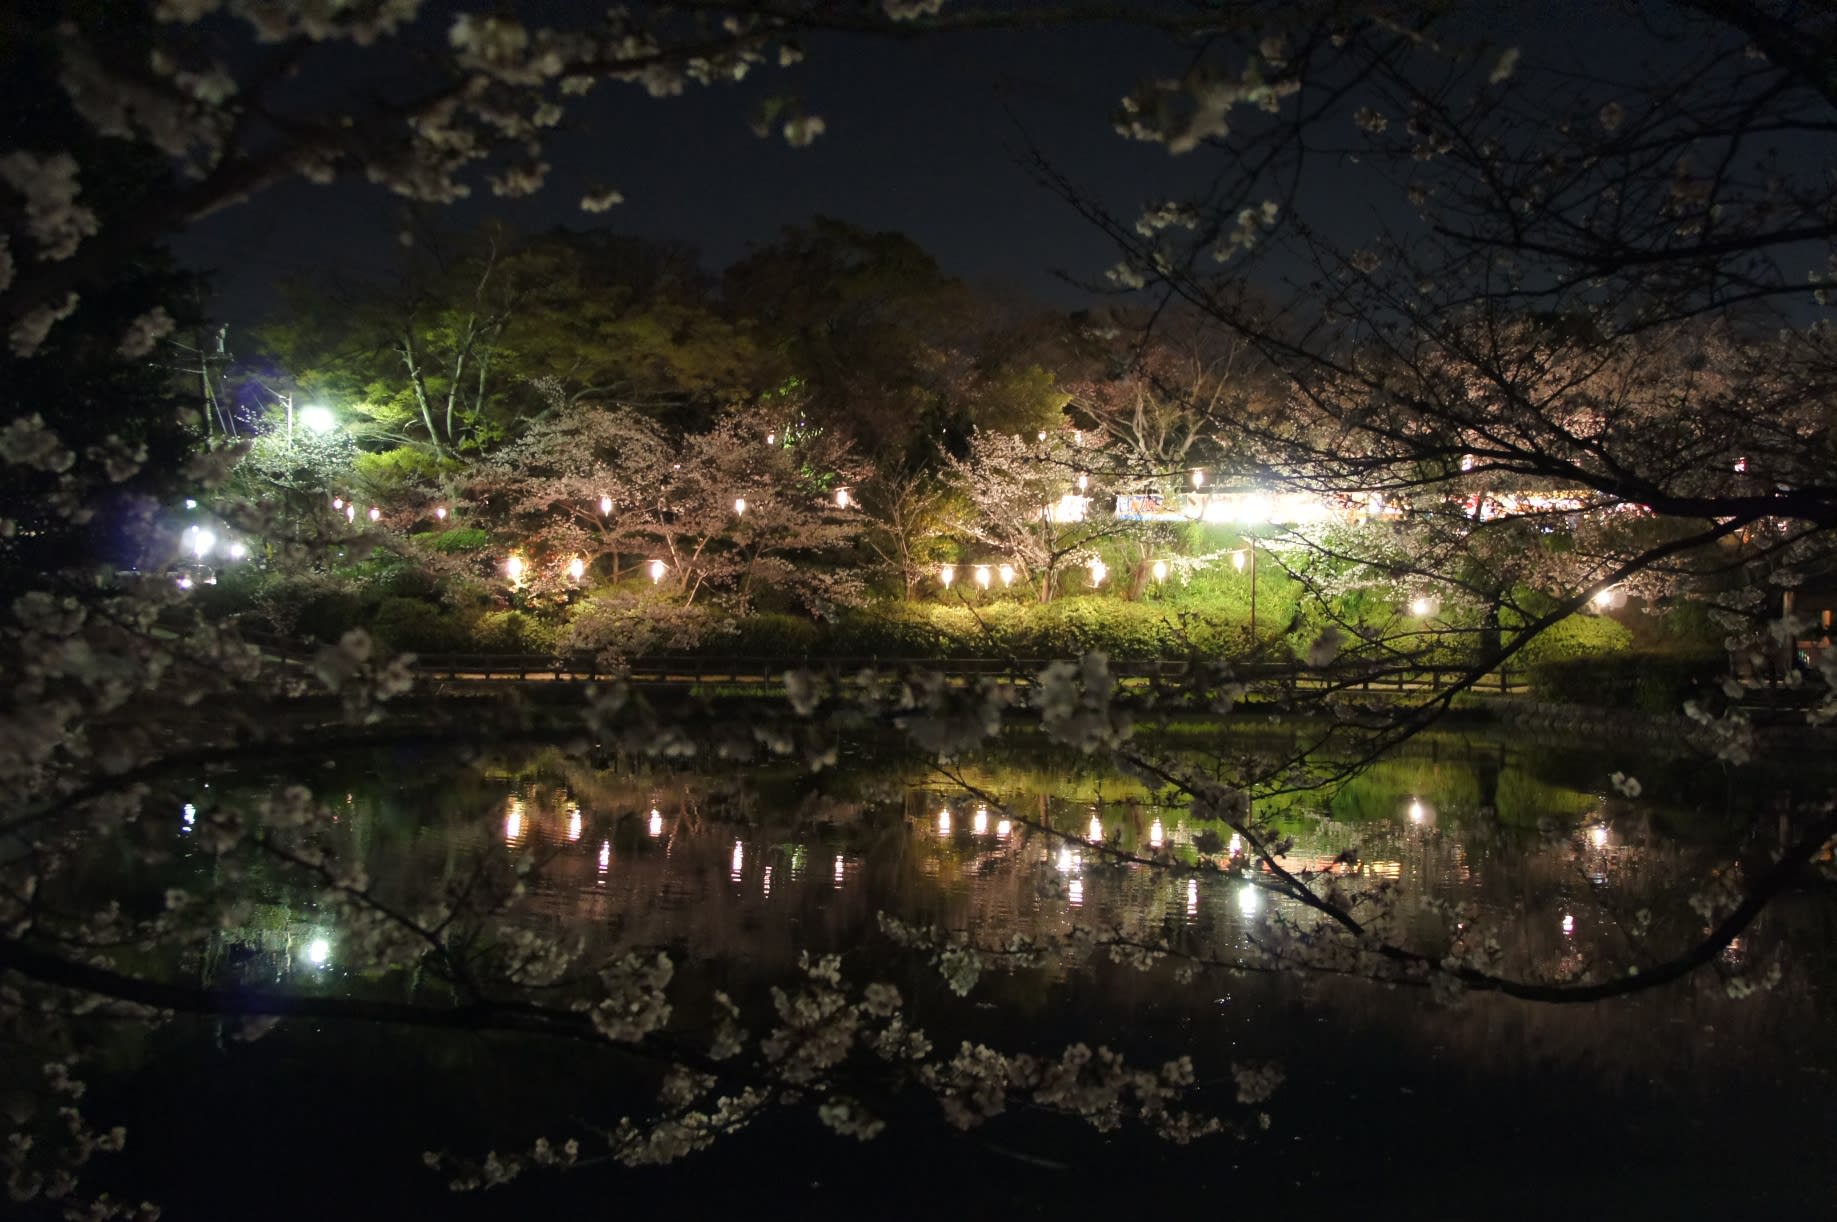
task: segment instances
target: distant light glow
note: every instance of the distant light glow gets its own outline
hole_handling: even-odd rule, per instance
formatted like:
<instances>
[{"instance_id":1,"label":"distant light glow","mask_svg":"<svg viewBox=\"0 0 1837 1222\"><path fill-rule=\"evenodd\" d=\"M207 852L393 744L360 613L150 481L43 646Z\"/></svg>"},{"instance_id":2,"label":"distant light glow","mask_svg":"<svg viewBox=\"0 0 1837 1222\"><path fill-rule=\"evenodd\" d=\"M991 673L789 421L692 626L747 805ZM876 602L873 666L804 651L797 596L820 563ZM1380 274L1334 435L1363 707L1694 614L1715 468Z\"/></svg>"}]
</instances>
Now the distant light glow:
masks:
<instances>
[{"instance_id":1,"label":"distant light glow","mask_svg":"<svg viewBox=\"0 0 1837 1222\"><path fill-rule=\"evenodd\" d=\"M217 541L215 533L208 529L196 529L193 535L191 545L192 550L197 559L201 561L210 553Z\"/></svg>"},{"instance_id":2,"label":"distant light glow","mask_svg":"<svg viewBox=\"0 0 1837 1222\"><path fill-rule=\"evenodd\" d=\"M575 842L580 839L583 829L583 817L581 811L576 807L569 812L567 827L567 839L571 842Z\"/></svg>"},{"instance_id":3,"label":"distant light glow","mask_svg":"<svg viewBox=\"0 0 1837 1222\"><path fill-rule=\"evenodd\" d=\"M603 840L598 856L597 863L598 873L603 876L609 871L611 852L610 840Z\"/></svg>"},{"instance_id":4,"label":"distant light glow","mask_svg":"<svg viewBox=\"0 0 1837 1222\"><path fill-rule=\"evenodd\" d=\"M186 498L184 502L184 507L187 509L193 509L197 508L198 502L194 499L190 498Z\"/></svg>"},{"instance_id":5,"label":"distant light glow","mask_svg":"<svg viewBox=\"0 0 1837 1222\"><path fill-rule=\"evenodd\" d=\"M336 428L336 420L329 408L319 404L304 405L299 411L298 418L302 426L312 432L323 434Z\"/></svg>"},{"instance_id":6,"label":"distant light glow","mask_svg":"<svg viewBox=\"0 0 1837 1222\"><path fill-rule=\"evenodd\" d=\"M663 826L663 818L659 809L653 807L649 814L648 833L653 839L662 836Z\"/></svg>"},{"instance_id":7,"label":"distant light glow","mask_svg":"<svg viewBox=\"0 0 1837 1222\"><path fill-rule=\"evenodd\" d=\"M1100 559L1094 557L1088 564L1088 568L1092 585L1099 586L1103 584L1108 572L1106 564Z\"/></svg>"},{"instance_id":8,"label":"distant light glow","mask_svg":"<svg viewBox=\"0 0 1837 1222\"><path fill-rule=\"evenodd\" d=\"M1239 886L1236 897L1237 906L1241 914L1247 917L1254 916L1259 912L1262 905L1262 900L1258 886L1250 883L1244 883Z\"/></svg>"},{"instance_id":9,"label":"distant light glow","mask_svg":"<svg viewBox=\"0 0 1837 1222\"><path fill-rule=\"evenodd\" d=\"M247 545L241 541L236 541L229 546L228 553L232 559L240 560L246 558L248 551Z\"/></svg>"},{"instance_id":10,"label":"distant light glow","mask_svg":"<svg viewBox=\"0 0 1837 1222\"><path fill-rule=\"evenodd\" d=\"M1188 879L1186 893L1186 914L1189 919L1197 916L1199 903L1199 887L1196 879Z\"/></svg>"},{"instance_id":11,"label":"distant light glow","mask_svg":"<svg viewBox=\"0 0 1837 1222\"><path fill-rule=\"evenodd\" d=\"M1151 848L1158 849L1163 846L1165 838L1165 830L1161 820L1157 818L1152 822L1149 832L1148 842Z\"/></svg>"},{"instance_id":12,"label":"distant light glow","mask_svg":"<svg viewBox=\"0 0 1837 1222\"><path fill-rule=\"evenodd\" d=\"M524 811L520 799L513 798L508 806L505 820L504 831L506 843L514 843L522 838L524 830Z\"/></svg>"},{"instance_id":13,"label":"distant light glow","mask_svg":"<svg viewBox=\"0 0 1837 1222\"><path fill-rule=\"evenodd\" d=\"M1426 617L1434 614L1438 608L1438 601L1428 595L1417 595L1409 602L1409 609L1411 614L1420 617Z\"/></svg>"},{"instance_id":14,"label":"distant light glow","mask_svg":"<svg viewBox=\"0 0 1837 1222\"><path fill-rule=\"evenodd\" d=\"M986 590L991 585L991 568L987 565L977 565L974 570L974 578L977 585Z\"/></svg>"},{"instance_id":15,"label":"distant light glow","mask_svg":"<svg viewBox=\"0 0 1837 1222\"><path fill-rule=\"evenodd\" d=\"M1598 848L1605 847L1609 839L1609 829L1603 825L1597 825L1590 830L1590 838L1594 846Z\"/></svg>"},{"instance_id":16,"label":"distant light glow","mask_svg":"<svg viewBox=\"0 0 1837 1222\"><path fill-rule=\"evenodd\" d=\"M586 566L583 558L575 557L570 562L567 569L568 574L571 579L578 581L583 578Z\"/></svg>"},{"instance_id":17,"label":"distant light glow","mask_svg":"<svg viewBox=\"0 0 1837 1222\"><path fill-rule=\"evenodd\" d=\"M737 515L744 515L747 508L747 503L744 497L737 497L734 502L734 510Z\"/></svg>"},{"instance_id":18,"label":"distant light glow","mask_svg":"<svg viewBox=\"0 0 1837 1222\"><path fill-rule=\"evenodd\" d=\"M368 512L369 519L373 522L379 521L383 511L378 507L372 506Z\"/></svg>"},{"instance_id":19,"label":"distant light glow","mask_svg":"<svg viewBox=\"0 0 1837 1222\"><path fill-rule=\"evenodd\" d=\"M1094 843L1101 843L1104 837L1104 830L1101 818L1096 814L1092 814L1087 831L1087 837Z\"/></svg>"},{"instance_id":20,"label":"distant light glow","mask_svg":"<svg viewBox=\"0 0 1837 1222\"><path fill-rule=\"evenodd\" d=\"M599 501L599 512L604 516L609 515L613 506L612 499L608 496L602 496Z\"/></svg>"},{"instance_id":21,"label":"distant light glow","mask_svg":"<svg viewBox=\"0 0 1837 1222\"><path fill-rule=\"evenodd\" d=\"M1206 482L1206 472L1201 469L1194 469L1190 475L1190 479L1192 486L1196 489L1202 488Z\"/></svg>"},{"instance_id":22,"label":"distant light glow","mask_svg":"<svg viewBox=\"0 0 1837 1222\"><path fill-rule=\"evenodd\" d=\"M1004 817L997 822L996 829L996 835L998 839L1005 839L1010 835L1012 828L1011 822L1008 818Z\"/></svg>"},{"instance_id":23,"label":"distant light glow","mask_svg":"<svg viewBox=\"0 0 1837 1222\"><path fill-rule=\"evenodd\" d=\"M443 506L437 506L435 509L435 515L438 520L444 521L448 515L448 510Z\"/></svg>"},{"instance_id":24,"label":"distant light glow","mask_svg":"<svg viewBox=\"0 0 1837 1222\"><path fill-rule=\"evenodd\" d=\"M184 824L188 828L194 825L197 817L197 811L195 805L189 803L185 803L182 809L182 815Z\"/></svg>"},{"instance_id":25,"label":"distant light glow","mask_svg":"<svg viewBox=\"0 0 1837 1222\"><path fill-rule=\"evenodd\" d=\"M762 873L762 894L765 898L770 896L774 869L770 866L766 866ZM733 875L735 881L739 880L738 866L736 865Z\"/></svg>"},{"instance_id":26,"label":"distant light glow","mask_svg":"<svg viewBox=\"0 0 1837 1222\"><path fill-rule=\"evenodd\" d=\"M732 852L730 870L730 878L736 882L740 881L742 874L744 858L744 847L742 841L736 840Z\"/></svg>"},{"instance_id":27,"label":"distant light glow","mask_svg":"<svg viewBox=\"0 0 1837 1222\"><path fill-rule=\"evenodd\" d=\"M950 588L955 578L955 567L951 565L941 565L938 574L940 582L946 590Z\"/></svg>"},{"instance_id":28,"label":"distant light glow","mask_svg":"<svg viewBox=\"0 0 1837 1222\"><path fill-rule=\"evenodd\" d=\"M1014 565L1007 563L1003 563L998 568L997 573L1004 587L1011 587L1016 575Z\"/></svg>"},{"instance_id":29,"label":"distant light glow","mask_svg":"<svg viewBox=\"0 0 1837 1222\"><path fill-rule=\"evenodd\" d=\"M849 490L845 487L841 487L836 490L834 500L838 509L848 509L851 503L851 496Z\"/></svg>"},{"instance_id":30,"label":"distant light glow","mask_svg":"<svg viewBox=\"0 0 1837 1222\"><path fill-rule=\"evenodd\" d=\"M667 570L667 566L662 559L654 559L649 562L649 574L654 584L661 582Z\"/></svg>"},{"instance_id":31,"label":"distant light glow","mask_svg":"<svg viewBox=\"0 0 1837 1222\"><path fill-rule=\"evenodd\" d=\"M1243 851L1244 847L1241 835L1233 833L1228 844L1228 855L1233 856L1240 855Z\"/></svg>"},{"instance_id":32,"label":"distant light glow","mask_svg":"<svg viewBox=\"0 0 1837 1222\"><path fill-rule=\"evenodd\" d=\"M1069 904L1074 907L1082 906L1083 900L1083 880L1079 878L1074 878L1069 881L1068 892Z\"/></svg>"},{"instance_id":33,"label":"distant light glow","mask_svg":"<svg viewBox=\"0 0 1837 1222\"><path fill-rule=\"evenodd\" d=\"M980 805L974 813L972 824L972 830L974 834L979 835L987 834L989 819L987 808Z\"/></svg>"},{"instance_id":34,"label":"distant light glow","mask_svg":"<svg viewBox=\"0 0 1837 1222\"><path fill-rule=\"evenodd\" d=\"M341 510L345 507L345 501L340 497L335 497L332 503L334 509ZM196 503L188 501L186 506L190 507Z\"/></svg>"},{"instance_id":35,"label":"distant light glow","mask_svg":"<svg viewBox=\"0 0 1837 1222\"><path fill-rule=\"evenodd\" d=\"M355 504L347 503L344 508L345 515L348 522L354 522L356 514L356 509Z\"/></svg>"},{"instance_id":36,"label":"distant light glow","mask_svg":"<svg viewBox=\"0 0 1837 1222\"><path fill-rule=\"evenodd\" d=\"M937 819L937 828L939 836L947 836L951 834L952 822L950 810L946 809L940 810Z\"/></svg>"},{"instance_id":37,"label":"distant light glow","mask_svg":"<svg viewBox=\"0 0 1837 1222\"><path fill-rule=\"evenodd\" d=\"M1058 870L1062 873L1071 873L1080 865L1080 859L1069 846L1061 846L1056 864Z\"/></svg>"},{"instance_id":38,"label":"distant light glow","mask_svg":"<svg viewBox=\"0 0 1837 1222\"><path fill-rule=\"evenodd\" d=\"M1241 572L1245 569L1248 556L1248 549L1239 549L1232 552L1231 556L1234 569Z\"/></svg>"},{"instance_id":39,"label":"distant light glow","mask_svg":"<svg viewBox=\"0 0 1837 1222\"><path fill-rule=\"evenodd\" d=\"M1166 560L1156 559L1151 568L1151 573L1154 581L1158 583L1165 581L1168 575L1169 569Z\"/></svg>"},{"instance_id":40,"label":"distant light glow","mask_svg":"<svg viewBox=\"0 0 1837 1222\"><path fill-rule=\"evenodd\" d=\"M1077 487L1081 493L1088 491L1089 485L1089 475L1081 472L1077 478Z\"/></svg>"},{"instance_id":41,"label":"distant light glow","mask_svg":"<svg viewBox=\"0 0 1837 1222\"><path fill-rule=\"evenodd\" d=\"M512 554L505 562L505 572L513 584L521 582L525 569L525 563L521 557Z\"/></svg>"},{"instance_id":42,"label":"distant light glow","mask_svg":"<svg viewBox=\"0 0 1837 1222\"><path fill-rule=\"evenodd\" d=\"M1573 936L1575 928L1575 918L1570 914L1564 914L1562 918L1561 926L1564 936Z\"/></svg>"},{"instance_id":43,"label":"distant light glow","mask_svg":"<svg viewBox=\"0 0 1837 1222\"><path fill-rule=\"evenodd\" d=\"M845 864L843 856L838 855L834 858L833 873L833 882L835 887L839 888L843 885L845 874Z\"/></svg>"},{"instance_id":44,"label":"distant light glow","mask_svg":"<svg viewBox=\"0 0 1837 1222\"><path fill-rule=\"evenodd\" d=\"M309 941L304 951L304 957L308 963L314 967L324 967L329 960L331 952L329 940L323 937L318 937Z\"/></svg>"},{"instance_id":45,"label":"distant light glow","mask_svg":"<svg viewBox=\"0 0 1837 1222\"><path fill-rule=\"evenodd\" d=\"M1408 807L1408 816L1411 822L1421 824L1426 816L1426 810L1420 800L1412 799Z\"/></svg>"}]
</instances>

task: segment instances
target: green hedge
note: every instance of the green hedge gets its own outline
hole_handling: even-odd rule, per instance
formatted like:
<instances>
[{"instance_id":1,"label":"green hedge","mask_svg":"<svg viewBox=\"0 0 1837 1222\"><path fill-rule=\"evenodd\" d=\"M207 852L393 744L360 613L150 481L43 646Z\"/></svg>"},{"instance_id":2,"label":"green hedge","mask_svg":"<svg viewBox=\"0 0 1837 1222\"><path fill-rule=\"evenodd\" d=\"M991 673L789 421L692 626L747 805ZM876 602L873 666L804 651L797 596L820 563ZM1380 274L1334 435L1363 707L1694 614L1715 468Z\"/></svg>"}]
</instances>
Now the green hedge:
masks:
<instances>
[{"instance_id":1,"label":"green hedge","mask_svg":"<svg viewBox=\"0 0 1837 1222\"><path fill-rule=\"evenodd\" d=\"M1588 658L1566 658L1542 662L1529 668L1531 690L1538 698L1559 702L1634 709L1652 714L1676 714L1685 702L1716 683L1727 670L1727 656L1717 654L1612 653Z\"/></svg>"}]
</instances>

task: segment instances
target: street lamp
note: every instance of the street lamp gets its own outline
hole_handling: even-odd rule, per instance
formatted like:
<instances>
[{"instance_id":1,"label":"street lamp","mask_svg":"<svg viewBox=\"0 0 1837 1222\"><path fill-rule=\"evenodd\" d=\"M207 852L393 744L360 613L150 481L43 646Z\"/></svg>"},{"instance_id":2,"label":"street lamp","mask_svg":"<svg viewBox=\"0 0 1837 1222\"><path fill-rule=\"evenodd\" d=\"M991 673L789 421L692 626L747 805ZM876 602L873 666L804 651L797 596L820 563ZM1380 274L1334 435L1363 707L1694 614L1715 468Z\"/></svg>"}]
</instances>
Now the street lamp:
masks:
<instances>
[{"instance_id":1,"label":"street lamp","mask_svg":"<svg viewBox=\"0 0 1837 1222\"><path fill-rule=\"evenodd\" d=\"M321 435L326 434L336 428L336 418L329 408L319 404L308 404L299 409L298 418L301 425L310 432Z\"/></svg>"}]
</instances>

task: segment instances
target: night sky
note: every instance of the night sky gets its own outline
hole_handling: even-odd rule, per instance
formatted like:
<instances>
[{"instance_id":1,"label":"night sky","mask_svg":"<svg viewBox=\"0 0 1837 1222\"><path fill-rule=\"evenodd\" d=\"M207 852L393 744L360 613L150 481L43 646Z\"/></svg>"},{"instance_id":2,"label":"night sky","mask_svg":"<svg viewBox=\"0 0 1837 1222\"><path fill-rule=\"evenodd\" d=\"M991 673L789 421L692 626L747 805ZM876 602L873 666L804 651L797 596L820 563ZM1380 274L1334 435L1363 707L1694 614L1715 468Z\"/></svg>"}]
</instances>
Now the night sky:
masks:
<instances>
[{"instance_id":1,"label":"night sky","mask_svg":"<svg viewBox=\"0 0 1837 1222\"><path fill-rule=\"evenodd\" d=\"M504 201L485 192L444 211L444 220L461 228L495 216L528 233L561 225L685 241L701 249L708 268L719 269L791 225L819 214L912 236L950 272L978 285L1003 286L1062 307L1088 303L1091 294L1064 279L1097 281L1116 258L1106 239L1030 176L1020 159L1029 140L1100 201L1130 215L1143 203L1200 183L1207 171L1206 153L1175 159L1158 147L1124 140L1110 126L1118 99L1147 77L1177 74L1192 52L1153 32L1124 26L1090 25L1052 30L949 35L900 43L838 36L810 40L801 65L757 72L739 87L690 88L680 97L654 101L636 87L605 83L575 107L546 154L555 167L546 189L533 198ZM319 187L292 181L203 222L175 242L184 259L214 271L218 311L234 326L248 326L276 310L278 284L317 271L365 278L390 265L403 202L362 184ZM1482 36L1529 41L1560 54L1598 34L1599 7L1574 0L1522 7L1502 1L1473 7L1468 16ZM755 136L747 125L760 97L794 91L827 123L826 133L804 150ZM1354 227L1363 208L1356 191L1336 190L1327 166L1317 196ZM626 202L598 215L579 211L579 197L600 183L620 189Z\"/></svg>"}]
</instances>

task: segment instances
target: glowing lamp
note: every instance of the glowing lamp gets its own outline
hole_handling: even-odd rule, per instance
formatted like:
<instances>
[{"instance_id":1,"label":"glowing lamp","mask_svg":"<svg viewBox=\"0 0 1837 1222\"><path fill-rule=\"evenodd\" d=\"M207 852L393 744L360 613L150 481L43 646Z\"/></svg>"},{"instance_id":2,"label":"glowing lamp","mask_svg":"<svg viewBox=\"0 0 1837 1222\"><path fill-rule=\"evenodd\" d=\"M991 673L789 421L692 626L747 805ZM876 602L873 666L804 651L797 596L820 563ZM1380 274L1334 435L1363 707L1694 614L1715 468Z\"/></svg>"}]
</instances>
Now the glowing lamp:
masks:
<instances>
[{"instance_id":1,"label":"glowing lamp","mask_svg":"<svg viewBox=\"0 0 1837 1222\"><path fill-rule=\"evenodd\" d=\"M1004 587L1010 587L1015 577L1015 570L1012 564L1004 563L998 567L997 573Z\"/></svg>"},{"instance_id":2,"label":"glowing lamp","mask_svg":"<svg viewBox=\"0 0 1837 1222\"><path fill-rule=\"evenodd\" d=\"M655 585L661 582L667 570L667 566L662 559L654 559L649 562L648 568L650 577Z\"/></svg>"},{"instance_id":3,"label":"glowing lamp","mask_svg":"<svg viewBox=\"0 0 1837 1222\"><path fill-rule=\"evenodd\" d=\"M602 496L599 501L599 511L604 516L610 514L612 507L612 499L608 496Z\"/></svg>"},{"instance_id":4,"label":"glowing lamp","mask_svg":"<svg viewBox=\"0 0 1837 1222\"><path fill-rule=\"evenodd\" d=\"M845 487L836 488L834 499L838 509L847 509L851 503L851 498L849 490Z\"/></svg>"},{"instance_id":5,"label":"glowing lamp","mask_svg":"<svg viewBox=\"0 0 1837 1222\"><path fill-rule=\"evenodd\" d=\"M571 579L578 581L585 575L585 561L579 557L575 557L570 562L567 569L568 574Z\"/></svg>"},{"instance_id":6,"label":"glowing lamp","mask_svg":"<svg viewBox=\"0 0 1837 1222\"><path fill-rule=\"evenodd\" d=\"M734 510L737 515L744 515L748 504L744 497L734 499Z\"/></svg>"},{"instance_id":7,"label":"glowing lamp","mask_svg":"<svg viewBox=\"0 0 1837 1222\"><path fill-rule=\"evenodd\" d=\"M513 584L521 582L525 569L525 563L520 556L512 555L505 561L505 571Z\"/></svg>"},{"instance_id":8,"label":"glowing lamp","mask_svg":"<svg viewBox=\"0 0 1837 1222\"><path fill-rule=\"evenodd\" d=\"M977 565L974 571L974 578L977 585L985 590L989 588L992 576L990 565Z\"/></svg>"},{"instance_id":9,"label":"glowing lamp","mask_svg":"<svg viewBox=\"0 0 1837 1222\"><path fill-rule=\"evenodd\" d=\"M1165 581L1168 574L1168 566L1165 560L1157 560L1152 564L1151 573L1154 581L1158 583Z\"/></svg>"},{"instance_id":10,"label":"glowing lamp","mask_svg":"<svg viewBox=\"0 0 1837 1222\"><path fill-rule=\"evenodd\" d=\"M941 565L938 574L940 582L946 590L950 589L955 577L955 567L951 565Z\"/></svg>"}]
</instances>

